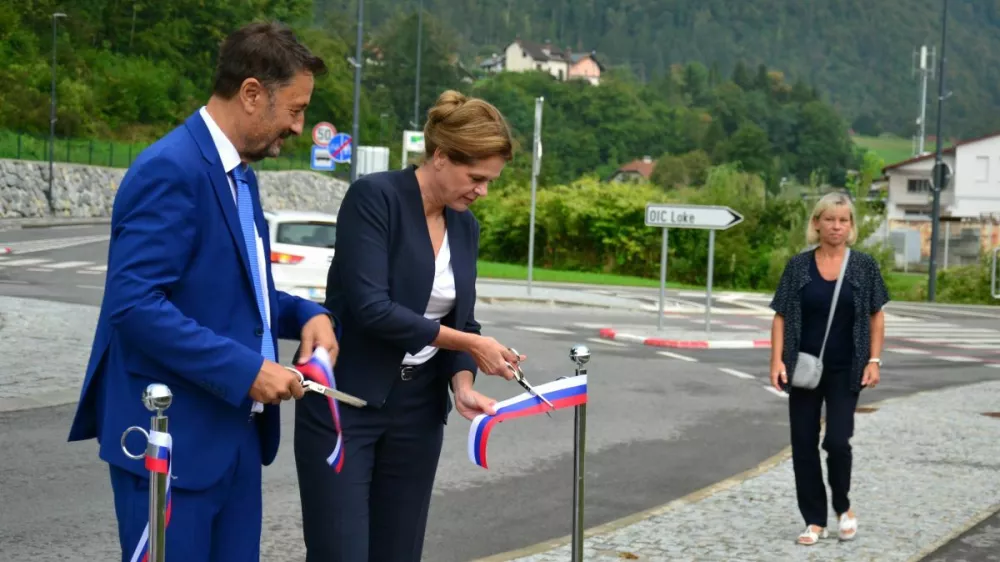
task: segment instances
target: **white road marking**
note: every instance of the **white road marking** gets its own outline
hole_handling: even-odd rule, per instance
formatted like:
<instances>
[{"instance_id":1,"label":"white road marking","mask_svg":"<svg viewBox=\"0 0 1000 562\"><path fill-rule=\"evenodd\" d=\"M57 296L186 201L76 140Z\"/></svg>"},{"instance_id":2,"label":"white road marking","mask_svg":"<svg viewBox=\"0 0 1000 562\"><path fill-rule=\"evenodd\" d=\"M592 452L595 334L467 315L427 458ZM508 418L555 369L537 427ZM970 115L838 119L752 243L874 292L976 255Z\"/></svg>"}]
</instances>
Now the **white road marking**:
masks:
<instances>
[{"instance_id":1,"label":"white road marking","mask_svg":"<svg viewBox=\"0 0 1000 562\"><path fill-rule=\"evenodd\" d=\"M736 377L744 379L752 379L756 378L753 375L739 371L734 369L726 368L720 368L721 371Z\"/></svg>"},{"instance_id":2,"label":"white road marking","mask_svg":"<svg viewBox=\"0 0 1000 562\"><path fill-rule=\"evenodd\" d=\"M58 262L45 266L52 269L65 269L83 266L94 263L89 261L68 261L66 262Z\"/></svg>"},{"instance_id":3,"label":"white road marking","mask_svg":"<svg viewBox=\"0 0 1000 562\"><path fill-rule=\"evenodd\" d=\"M51 261L47 259L33 258L26 258L24 259L16 259L4 262L3 265L6 266L19 266L34 265L48 262Z\"/></svg>"},{"instance_id":4,"label":"white road marking","mask_svg":"<svg viewBox=\"0 0 1000 562\"><path fill-rule=\"evenodd\" d=\"M694 358L670 352L664 351L658 351L657 353L662 356L668 357L681 360L692 362L697 362L698 360Z\"/></svg>"},{"instance_id":5,"label":"white road marking","mask_svg":"<svg viewBox=\"0 0 1000 562\"><path fill-rule=\"evenodd\" d=\"M574 332L562 329L542 327L538 326L516 326L517 329L534 332L548 334L554 334L569 335L574 334Z\"/></svg>"},{"instance_id":6,"label":"white road marking","mask_svg":"<svg viewBox=\"0 0 1000 562\"><path fill-rule=\"evenodd\" d=\"M982 360L978 358L969 357L961 356L935 356L934 359L952 362L981 362Z\"/></svg>"},{"instance_id":7,"label":"white road marking","mask_svg":"<svg viewBox=\"0 0 1000 562\"><path fill-rule=\"evenodd\" d=\"M887 348L887 351L896 353L905 354L922 355L930 353L925 350L916 349L908 348L898 348L895 347L891 348Z\"/></svg>"},{"instance_id":8,"label":"white road marking","mask_svg":"<svg viewBox=\"0 0 1000 562\"><path fill-rule=\"evenodd\" d=\"M628 347L626 344L610 340L598 338L588 338L587 341L598 343L610 346L621 347Z\"/></svg>"},{"instance_id":9,"label":"white road marking","mask_svg":"<svg viewBox=\"0 0 1000 562\"><path fill-rule=\"evenodd\" d=\"M779 397L788 399L788 394L784 392L779 391L773 387L771 386L764 386L763 388L773 394Z\"/></svg>"}]
</instances>

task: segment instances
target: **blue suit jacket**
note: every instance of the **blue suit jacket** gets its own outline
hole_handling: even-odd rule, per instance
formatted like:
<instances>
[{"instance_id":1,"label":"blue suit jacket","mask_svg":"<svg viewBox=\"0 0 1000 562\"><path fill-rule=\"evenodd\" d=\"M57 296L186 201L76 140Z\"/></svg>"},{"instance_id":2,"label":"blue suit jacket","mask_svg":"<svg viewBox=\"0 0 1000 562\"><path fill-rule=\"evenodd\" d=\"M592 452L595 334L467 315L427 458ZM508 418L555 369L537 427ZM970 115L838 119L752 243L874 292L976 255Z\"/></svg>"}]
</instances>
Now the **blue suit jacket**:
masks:
<instances>
[{"instance_id":1,"label":"blue suit jacket","mask_svg":"<svg viewBox=\"0 0 1000 562\"><path fill-rule=\"evenodd\" d=\"M364 176L349 187L339 210L335 255L328 274L326 307L338 318L342 330L336 375L338 388L367 400L372 407L383 406L392 385L400 376L400 366L406 353L415 354L438 337L439 323L424 317L435 274L435 260L414 167L402 170L383 172ZM453 312L441 319L441 324L457 329L478 334L481 329L474 316L476 272L480 226L470 211L460 213L446 208L445 216L456 289L456 300ZM447 384L451 376L462 370L478 371L474 360L468 353L440 350L432 360L441 376L441 388L446 406L442 413L446 420L451 404L447 397Z\"/></svg>"},{"instance_id":2,"label":"blue suit jacket","mask_svg":"<svg viewBox=\"0 0 1000 562\"><path fill-rule=\"evenodd\" d=\"M151 416L140 398L150 382L166 383L173 393L173 403L166 412L174 445L173 464L174 486L200 490L212 485L231 467L248 431L258 431L264 465L272 463L280 440L279 406L265 406L265 411L251 418L250 388L264 360L260 352L263 333L237 210L218 152L203 118L196 112L183 124L141 153L123 178L113 205L107 275L103 300L78 408L69 436L70 441L98 438L101 459L142 476L148 475L143 463L126 458L119 443L123 432L132 424L148 430ZM328 313L318 304L275 291L269 265L266 272L275 349L278 338L299 339L301 326L315 315ZM268 229L260 207L256 178L249 173L257 228L269 257ZM134 431L126 443L134 454L145 449L144 437Z\"/></svg>"}]
</instances>

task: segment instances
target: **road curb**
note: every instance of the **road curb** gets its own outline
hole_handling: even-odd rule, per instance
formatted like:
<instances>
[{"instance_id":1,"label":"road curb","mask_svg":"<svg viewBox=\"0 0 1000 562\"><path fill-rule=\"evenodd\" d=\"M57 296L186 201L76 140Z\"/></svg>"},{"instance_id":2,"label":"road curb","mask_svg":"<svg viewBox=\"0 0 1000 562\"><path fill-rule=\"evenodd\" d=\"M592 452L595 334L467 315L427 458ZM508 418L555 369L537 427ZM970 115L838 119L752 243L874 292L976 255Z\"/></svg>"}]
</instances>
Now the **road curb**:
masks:
<instances>
[{"instance_id":1,"label":"road curb","mask_svg":"<svg viewBox=\"0 0 1000 562\"><path fill-rule=\"evenodd\" d=\"M666 513L683 506L697 502L740 484L744 481L764 473L774 468L791 457L791 447L787 446L778 453L755 466L745 471L697 490L676 500L593 527L584 530L584 538L607 534L636 523ZM505 562L549 551L571 543L571 535L561 537L526 547L473 560L472 562Z\"/></svg>"},{"instance_id":2,"label":"road curb","mask_svg":"<svg viewBox=\"0 0 1000 562\"><path fill-rule=\"evenodd\" d=\"M632 343L638 343L653 347L700 349L742 349L771 348L770 340L755 339L745 340L684 340L649 337L634 334L622 333L610 328L599 329L599 338Z\"/></svg>"},{"instance_id":3,"label":"road curb","mask_svg":"<svg viewBox=\"0 0 1000 562\"><path fill-rule=\"evenodd\" d=\"M642 310L638 307L626 307L608 304L606 305L594 303L589 303L548 298L514 297L505 297L479 296L476 301L486 304L510 304L547 305L551 306L574 307L590 308L606 310Z\"/></svg>"},{"instance_id":4,"label":"road curb","mask_svg":"<svg viewBox=\"0 0 1000 562\"><path fill-rule=\"evenodd\" d=\"M30 218L8 219L0 219L0 230L11 230L35 228L42 228L58 226L93 226L110 224L110 218L98 218Z\"/></svg>"},{"instance_id":5,"label":"road curb","mask_svg":"<svg viewBox=\"0 0 1000 562\"><path fill-rule=\"evenodd\" d=\"M79 399L79 388L56 391L35 395L16 397L0 397L0 414L5 413L18 412L35 409L61 406L71 404L77 403Z\"/></svg>"},{"instance_id":6,"label":"road curb","mask_svg":"<svg viewBox=\"0 0 1000 562\"><path fill-rule=\"evenodd\" d=\"M686 505L693 504L772 470L782 463L791 459L791 447L787 446L778 453L747 470L704 487L675 500L599 525L585 529L583 534L585 539L611 533L640 522L670 512ZM505 562L551 551L570 544L573 539L569 534L564 536L520 548L475 559L470 562ZM922 548L919 553L908 559L907 562L919 562L938 549L977 525L1000 509L999 504L986 509L957 527L948 536ZM927 389L906 395L883 399L864 405L876 409L924 395L937 392L943 389ZM821 431L825 431L825 418L820 423ZM973 386L981 382L976 382L958 386Z\"/></svg>"}]
</instances>

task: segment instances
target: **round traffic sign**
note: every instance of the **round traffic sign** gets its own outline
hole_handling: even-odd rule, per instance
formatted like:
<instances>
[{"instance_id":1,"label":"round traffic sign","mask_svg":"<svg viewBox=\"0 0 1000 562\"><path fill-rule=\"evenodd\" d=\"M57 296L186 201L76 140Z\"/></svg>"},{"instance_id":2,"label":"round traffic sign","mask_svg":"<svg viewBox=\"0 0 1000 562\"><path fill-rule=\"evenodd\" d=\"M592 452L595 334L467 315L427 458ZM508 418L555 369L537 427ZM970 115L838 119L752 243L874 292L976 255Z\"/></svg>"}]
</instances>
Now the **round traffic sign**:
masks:
<instances>
[{"instance_id":1,"label":"round traffic sign","mask_svg":"<svg viewBox=\"0 0 1000 562\"><path fill-rule=\"evenodd\" d=\"M328 147L330 155L335 163L347 163L351 161L352 153L352 140L351 136L342 132L336 134L331 140Z\"/></svg>"},{"instance_id":2,"label":"round traffic sign","mask_svg":"<svg viewBox=\"0 0 1000 562\"><path fill-rule=\"evenodd\" d=\"M312 133L314 144L324 147L330 144L333 137L337 134L337 130L331 123L325 122L319 122L314 127Z\"/></svg>"}]
</instances>

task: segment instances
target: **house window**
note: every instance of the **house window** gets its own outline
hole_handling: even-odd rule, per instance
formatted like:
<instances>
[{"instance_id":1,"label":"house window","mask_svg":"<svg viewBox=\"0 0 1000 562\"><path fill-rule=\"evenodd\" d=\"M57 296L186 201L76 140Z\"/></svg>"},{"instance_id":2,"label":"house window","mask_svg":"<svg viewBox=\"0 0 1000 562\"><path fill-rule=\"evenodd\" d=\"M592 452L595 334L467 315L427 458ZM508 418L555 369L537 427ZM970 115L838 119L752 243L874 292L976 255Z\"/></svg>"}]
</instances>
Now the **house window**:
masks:
<instances>
[{"instance_id":1,"label":"house window","mask_svg":"<svg viewBox=\"0 0 1000 562\"><path fill-rule=\"evenodd\" d=\"M989 172L989 156L978 156L976 159L976 165L975 169L976 173L976 182L988 182Z\"/></svg>"},{"instance_id":2,"label":"house window","mask_svg":"<svg viewBox=\"0 0 1000 562\"><path fill-rule=\"evenodd\" d=\"M542 65L540 64L536 64L536 70L542 71Z\"/></svg>"},{"instance_id":3,"label":"house window","mask_svg":"<svg viewBox=\"0 0 1000 562\"><path fill-rule=\"evenodd\" d=\"M923 193L931 191L931 182L927 179L910 179L907 183L907 193Z\"/></svg>"},{"instance_id":4,"label":"house window","mask_svg":"<svg viewBox=\"0 0 1000 562\"><path fill-rule=\"evenodd\" d=\"M558 72L558 78L559 80L563 80L564 78L564 71L561 69L559 69Z\"/></svg>"}]
</instances>

